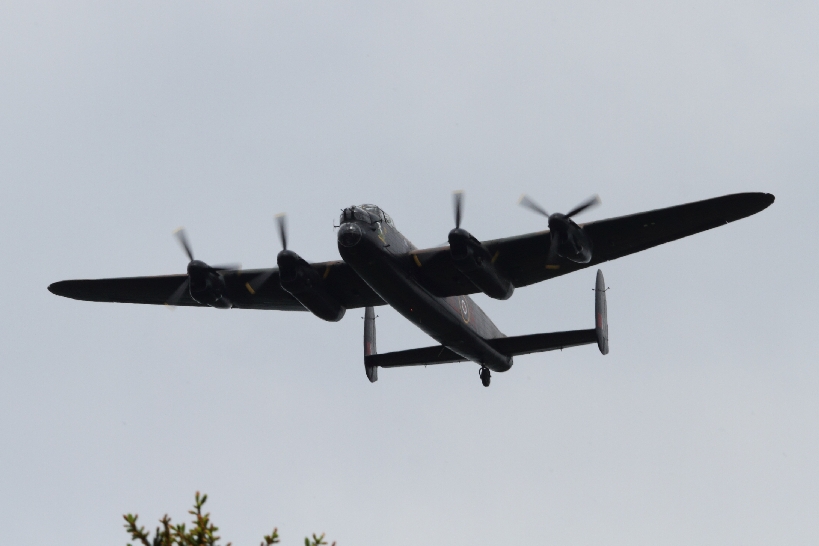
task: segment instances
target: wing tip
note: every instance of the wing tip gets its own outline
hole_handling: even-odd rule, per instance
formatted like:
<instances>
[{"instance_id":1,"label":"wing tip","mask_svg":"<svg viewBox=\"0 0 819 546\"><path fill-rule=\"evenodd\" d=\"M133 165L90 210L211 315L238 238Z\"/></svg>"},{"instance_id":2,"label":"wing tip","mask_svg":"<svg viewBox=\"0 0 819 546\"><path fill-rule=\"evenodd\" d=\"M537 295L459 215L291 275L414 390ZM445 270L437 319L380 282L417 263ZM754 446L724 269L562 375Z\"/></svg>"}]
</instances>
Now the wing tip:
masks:
<instances>
[{"instance_id":1,"label":"wing tip","mask_svg":"<svg viewBox=\"0 0 819 546\"><path fill-rule=\"evenodd\" d=\"M55 282L48 286L48 290L53 294L71 299L80 300L89 300L81 290L81 281L73 280L64 280L62 281Z\"/></svg>"},{"instance_id":2,"label":"wing tip","mask_svg":"<svg viewBox=\"0 0 819 546\"><path fill-rule=\"evenodd\" d=\"M728 208L730 218L726 218L727 223L756 214L769 207L776 200L773 194L762 192L746 192L748 193L733 194L727 195L722 198L715 198L718 200L724 198L726 203L731 203Z\"/></svg>"},{"instance_id":3,"label":"wing tip","mask_svg":"<svg viewBox=\"0 0 819 546\"><path fill-rule=\"evenodd\" d=\"M66 281L61 281L52 283L48 286L48 290L53 294L60 296L65 296L65 287Z\"/></svg>"},{"instance_id":4,"label":"wing tip","mask_svg":"<svg viewBox=\"0 0 819 546\"><path fill-rule=\"evenodd\" d=\"M758 213L772 205L775 201L775 196L770 193L761 192L753 194L756 207L755 205L756 210L752 214Z\"/></svg>"}]
</instances>

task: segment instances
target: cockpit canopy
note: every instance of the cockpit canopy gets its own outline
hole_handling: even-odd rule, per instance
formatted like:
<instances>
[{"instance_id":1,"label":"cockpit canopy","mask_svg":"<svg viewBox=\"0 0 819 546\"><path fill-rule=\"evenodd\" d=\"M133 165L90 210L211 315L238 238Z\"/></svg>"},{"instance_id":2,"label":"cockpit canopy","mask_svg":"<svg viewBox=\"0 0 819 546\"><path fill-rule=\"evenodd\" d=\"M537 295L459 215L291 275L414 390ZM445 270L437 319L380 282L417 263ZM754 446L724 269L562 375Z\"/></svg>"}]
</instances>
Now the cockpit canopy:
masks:
<instances>
[{"instance_id":1,"label":"cockpit canopy","mask_svg":"<svg viewBox=\"0 0 819 546\"><path fill-rule=\"evenodd\" d=\"M394 228L394 224L390 216L377 206L370 204L364 204L359 206L354 206L344 209L340 217L340 224L356 220L370 223L381 222L385 222L390 226Z\"/></svg>"}]
</instances>

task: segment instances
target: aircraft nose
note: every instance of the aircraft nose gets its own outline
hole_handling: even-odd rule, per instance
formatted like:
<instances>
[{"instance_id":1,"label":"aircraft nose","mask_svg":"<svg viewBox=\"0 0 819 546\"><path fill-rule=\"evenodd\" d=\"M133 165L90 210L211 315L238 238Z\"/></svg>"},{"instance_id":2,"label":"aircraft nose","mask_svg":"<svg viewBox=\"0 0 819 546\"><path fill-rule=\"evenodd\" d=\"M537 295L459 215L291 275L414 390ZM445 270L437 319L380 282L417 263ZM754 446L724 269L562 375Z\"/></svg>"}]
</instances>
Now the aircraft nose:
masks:
<instances>
[{"instance_id":1,"label":"aircraft nose","mask_svg":"<svg viewBox=\"0 0 819 546\"><path fill-rule=\"evenodd\" d=\"M358 244L362 237L362 232L360 226L355 223L345 223L340 228L338 234L338 243L345 247L352 247Z\"/></svg>"}]
</instances>

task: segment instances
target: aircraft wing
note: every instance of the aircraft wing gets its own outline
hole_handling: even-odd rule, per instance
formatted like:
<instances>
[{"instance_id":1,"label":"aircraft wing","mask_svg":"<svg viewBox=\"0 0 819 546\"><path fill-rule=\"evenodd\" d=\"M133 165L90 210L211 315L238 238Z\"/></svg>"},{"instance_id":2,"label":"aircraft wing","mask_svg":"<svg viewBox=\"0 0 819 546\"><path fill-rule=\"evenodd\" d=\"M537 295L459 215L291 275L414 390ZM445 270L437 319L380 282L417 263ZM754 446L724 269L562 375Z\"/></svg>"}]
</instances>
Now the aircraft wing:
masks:
<instances>
[{"instance_id":1,"label":"aircraft wing","mask_svg":"<svg viewBox=\"0 0 819 546\"><path fill-rule=\"evenodd\" d=\"M501 273L509 278L516 287L522 287L637 252L747 217L768 207L775 200L773 195L762 193L742 193L621 217L593 222L581 225L592 241L592 260L587 264L579 264L562 259L556 264L548 264L550 233L546 231L484 242ZM49 286L49 290L55 294L79 300L151 304L164 304L185 280L187 275L162 276L60 281ZM277 310L304 310L300 303L280 287L278 269L268 270L228 270L223 273L227 287L226 295L237 308ZM476 293L477 289L453 264L448 247L415 251L407 258L415 269L418 281L435 295L443 297ZM384 301L343 261L311 264L322 277L329 291L347 309L383 305ZM256 291L248 289L247 283L263 273L271 273L266 282ZM186 293L176 304L186 306L201 306Z\"/></svg>"},{"instance_id":2,"label":"aircraft wing","mask_svg":"<svg viewBox=\"0 0 819 546\"><path fill-rule=\"evenodd\" d=\"M92 301L149 304L164 304L186 279L187 275L176 275L61 281L48 286L52 293L74 299ZM302 311L307 310L280 286L278 268L270 270L229 270L222 272L227 288L226 296L230 299L235 308L273 310ZM384 305L383 301L348 265L341 261L311 264L323 277L328 289L347 308ZM266 273L270 274L265 283L256 290L249 289L247 283L258 276ZM191 298L187 291L176 304L182 306L203 306Z\"/></svg>"},{"instance_id":3,"label":"aircraft wing","mask_svg":"<svg viewBox=\"0 0 819 546\"><path fill-rule=\"evenodd\" d=\"M739 193L677 206L584 224L580 224L592 241L592 260L586 264L579 264L561 258L557 264L548 264L550 237L549 230L524 235L484 242L500 272L512 281L515 287L522 287L621 257L707 230L750 216L768 207L774 200L774 195L763 193ZM415 264L417 277L420 283L437 296L451 296L475 293L479 291L453 264L448 246L416 251L411 258Z\"/></svg>"}]
</instances>

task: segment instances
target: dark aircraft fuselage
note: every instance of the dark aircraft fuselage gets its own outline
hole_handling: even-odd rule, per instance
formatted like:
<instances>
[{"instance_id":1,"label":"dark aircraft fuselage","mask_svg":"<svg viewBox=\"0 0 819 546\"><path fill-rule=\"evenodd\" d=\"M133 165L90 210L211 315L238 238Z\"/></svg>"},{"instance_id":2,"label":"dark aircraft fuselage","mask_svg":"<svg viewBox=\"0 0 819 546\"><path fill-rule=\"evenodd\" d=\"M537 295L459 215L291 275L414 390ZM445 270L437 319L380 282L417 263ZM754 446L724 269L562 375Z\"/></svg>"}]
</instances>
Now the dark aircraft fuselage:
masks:
<instances>
[{"instance_id":1,"label":"dark aircraft fuselage","mask_svg":"<svg viewBox=\"0 0 819 546\"><path fill-rule=\"evenodd\" d=\"M505 336L469 296L436 297L417 282L416 273L421 264L411 254L417 248L399 232L388 218L383 217L376 206L348 207L342 214L338 237L338 246L341 257L382 299L435 340L467 359L477 362L496 372L508 371L512 365L512 357L506 356L493 349L485 340Z\"/></svg>"}]
</instances>

